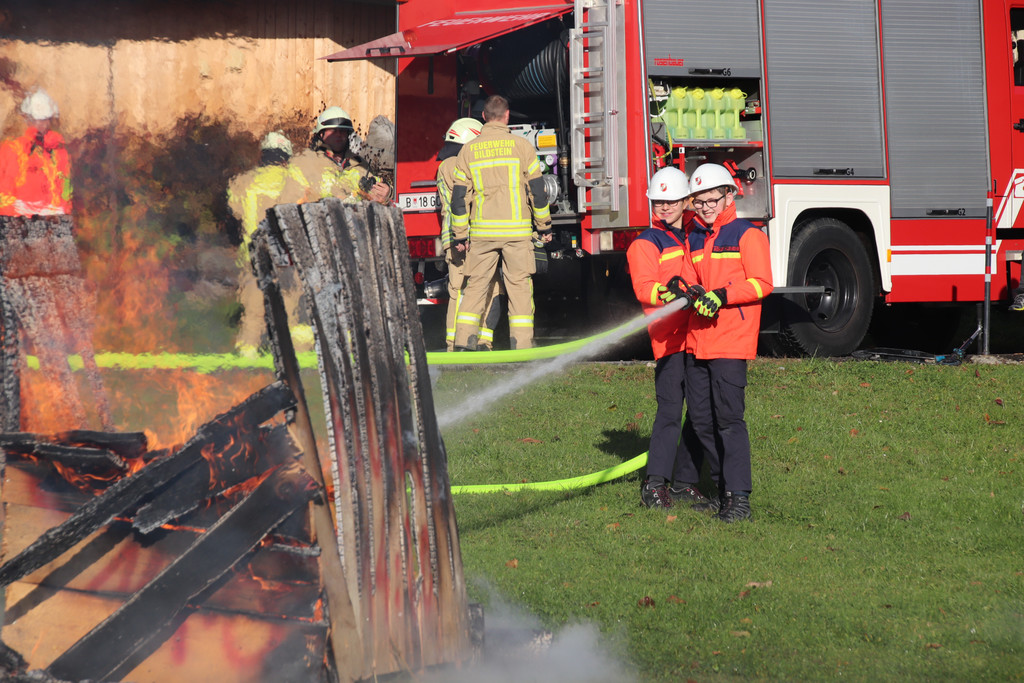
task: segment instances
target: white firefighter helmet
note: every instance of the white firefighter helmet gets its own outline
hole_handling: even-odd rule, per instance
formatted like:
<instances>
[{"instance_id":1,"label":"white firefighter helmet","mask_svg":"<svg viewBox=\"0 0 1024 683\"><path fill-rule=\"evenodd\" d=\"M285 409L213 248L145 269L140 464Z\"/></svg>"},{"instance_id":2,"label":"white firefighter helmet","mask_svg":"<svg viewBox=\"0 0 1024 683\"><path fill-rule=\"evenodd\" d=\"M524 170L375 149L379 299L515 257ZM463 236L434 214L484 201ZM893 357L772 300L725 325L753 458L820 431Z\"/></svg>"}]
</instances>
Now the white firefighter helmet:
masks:
<instances>
[{"instance_id":1,"label":"white firefighter helmet","mask_svg":"<svg viewBox=\"0 0 1024 683\"><path fill-rule=\"evenodd\" d=\"M260 146L261 150L280 150L291 156L293 152L292 144L288 138L284 135L283 131L278 130L268 133L262 140Z\"/></svg>"},{"instance_id":2,"label":"white firefighter helmet","mask_svg":"<svg viewBox=\"0 0 1024 683\"><path fill-rule=\"evenodd\" d=\"M651 177L649 187L647 191L647 197L653 201L673 201L685 198L689 193L689 185L686 174L675 166L668 166L659 170Z\"/></svg>"},{"instance_id":3,"label":"white firefighter helmet","mask_svg":"<svg viewBox=\"0 0 1024 683\"><path fill-rule=\"evenodd\" d=\"M483 124L474 118L467 117L458 119L452 123L445 135L445 141L465 144L472 140L480 134Z\"/></svg>"},{"instance_id":4,"label":"white firefighter helmet","mask_svg":"<svg viewBox=\"0 0 1024 683\"><path fill-rule=\"evenodd\" d=\"M59 115L59 111L57 105L45 90L39 89L33 92L24 99L21 105L21 112L28 117L36 121L49 119Z\"/></svg>"},{"instance_id":5,"label":"white firefighter helmet","mask_svg":"<svg viewBox=\"0 0 1024 683\"><path fill-rule=\"evenodd\" d=\"M689 194L693 195L705 191L721 187L730 187L733 191L737 191L738 187L732 174L722 165L711 163L707 163L699 166L692 172L689 189Z\"/></svg>"},{"instance_id":6,"label":"white firefighter helmet","mask_svg":"<svg viewBox=\"0 0 1024 683\"><path fill-rule=\"evenodd\" d=\"M337 106L330 106L323 111L318 117L316 126L314 130L315 135L326 129L334 128L343 129L350 131L355 130L348 112Z\"/></svg>"}]
</instances>

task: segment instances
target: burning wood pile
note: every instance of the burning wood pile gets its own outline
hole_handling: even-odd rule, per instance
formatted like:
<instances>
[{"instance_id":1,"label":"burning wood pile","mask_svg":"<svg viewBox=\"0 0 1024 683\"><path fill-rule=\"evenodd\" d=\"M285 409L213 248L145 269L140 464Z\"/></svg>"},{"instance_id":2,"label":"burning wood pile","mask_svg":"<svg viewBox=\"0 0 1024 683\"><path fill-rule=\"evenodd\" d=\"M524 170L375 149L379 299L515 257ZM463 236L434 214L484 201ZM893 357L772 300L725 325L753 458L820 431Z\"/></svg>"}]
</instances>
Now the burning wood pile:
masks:
<instances>
[{"instance_id":1,"label":"burning wood pile","mask_svg":"<svg viewBox=\"0 0 1024 683\"><path fill-rule=\"evenodd\" d=\"M346 206L330 199L316 204L277 207L256 233L251 253L264 295L278 380L202 426L184 446L149 451L144 434L74 430L56 434L0 433L0 450L5 456L3 550L0 583L7 590L0 661L3 680L262 681L353 681L465 661L471 654L469 616L443 444L436 423L400 212L377 205ZM329 452L320 458L280 293L278 271L287 265L299 269L316 329L321 385L327 420Z\"/></svg>"}]
</instances>

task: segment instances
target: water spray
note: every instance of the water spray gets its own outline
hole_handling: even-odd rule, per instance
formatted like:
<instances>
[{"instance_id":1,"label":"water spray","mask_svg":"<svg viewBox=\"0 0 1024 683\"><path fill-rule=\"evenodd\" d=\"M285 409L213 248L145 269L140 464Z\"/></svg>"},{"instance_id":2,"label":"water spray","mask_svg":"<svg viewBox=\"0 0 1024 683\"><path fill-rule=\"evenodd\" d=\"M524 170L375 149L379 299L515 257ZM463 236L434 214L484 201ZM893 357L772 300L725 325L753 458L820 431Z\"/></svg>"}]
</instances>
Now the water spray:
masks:
<instances>
[{"instance_id":1,"label":"water spray","mask_svg":"<svg viewBox=\"0 0 1024 683\"><path fill-rule=\"evenodd\" d=\"M685 308L691 303L687 297L680 297L650 314L639 316L606 332L590 338L582 345L542 363L531 364L502 384L477 393L469 397L456 407L447 410L437 416L438 425L442 430L482 411L499 399L532 383L539 379L561 371L569 364L580 361L595 355L617 343L626 337L646 327L653 322ZM449 355L470 360L477 354L471 353L454 353ZM485 355L489 355L500 352L491 352Z\"/></svg>"}]
</instances>

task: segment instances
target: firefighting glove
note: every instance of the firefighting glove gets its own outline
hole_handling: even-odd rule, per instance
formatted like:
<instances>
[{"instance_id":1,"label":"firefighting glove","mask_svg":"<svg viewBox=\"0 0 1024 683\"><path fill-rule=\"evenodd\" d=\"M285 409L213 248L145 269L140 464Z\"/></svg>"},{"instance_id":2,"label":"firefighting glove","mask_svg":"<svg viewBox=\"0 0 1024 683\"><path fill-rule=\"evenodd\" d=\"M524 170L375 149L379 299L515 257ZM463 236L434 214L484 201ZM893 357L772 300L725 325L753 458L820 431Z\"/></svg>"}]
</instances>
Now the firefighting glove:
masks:
<instances>
[{"instance_id":1,"label":"firefighting glove","mask_svg":"<svg viewBox=\"0 0 1024 683\"><path fill-rule=\"evenodd\" d=\"M716 317L720 308L726 305L727 301L726 293L724 288L720 288L709 292L707 292L695 301L694 307L698 314L711 318Z\"/></svg>"},{"instance_id":2,"label":"firefighting glove","mask_svg":"<svg viewBox=\"0 0 1024 683\"><path fill-rule=\"evenodd\" d=\"M682 279L677 275L670 279L666 285L659 285L658 289L659 293L659 298L663 304L667 304L680 297L686 297L687 293L682 287ZM694 301L691 297L690 302Z\"/></svg>"}]
</instances>

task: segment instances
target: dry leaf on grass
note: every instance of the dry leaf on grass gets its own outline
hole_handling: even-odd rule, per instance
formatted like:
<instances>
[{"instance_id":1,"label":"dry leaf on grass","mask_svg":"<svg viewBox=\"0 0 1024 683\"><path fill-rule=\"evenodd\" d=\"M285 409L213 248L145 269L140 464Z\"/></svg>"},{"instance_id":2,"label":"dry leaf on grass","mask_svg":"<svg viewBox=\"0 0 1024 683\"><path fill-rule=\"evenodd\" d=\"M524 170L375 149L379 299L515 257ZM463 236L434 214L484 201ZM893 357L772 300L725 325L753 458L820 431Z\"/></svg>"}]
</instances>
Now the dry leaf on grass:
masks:
<instances>
[{"instance_id":1,"label":"dry leaf on grass","mask_svg":"<svg viewBox=\"0 0 1024 683\"><path fill-rule=\"evenodd\" d=\"M899 519L902 520L906 521L911 519L911 515L908 510L908 512L905 512L899 516Z\"/></svg>"},{"instance_id":2,"label":"dry leaf on grass","mask_svg":"<svg viewBox=\"0 0 1024 683\"><path fill-rule=\"evenodd\" d=\"M755 582L753 581L746 584L746 587L762 588L771 587L774 581L769 580L764 582Z\"/></svg>"},{"instance_id":3,"label":"dry leaf on grass","mask_svg":"<svg viewBox=\"0 0 1024 683\"><path fill-rule=\"evenodd\" d=\"M735 637L748 637L751 635L749 631L742 630L740 631L730 631L731 635Z\"/></svg>"},{"instance_id":4,"label":"dry leaf on grass","mask_svg":"<svg viewBox=\"0 0 1024 683\"><path fill-rule=\"evenodd\" d=\"M505 563L505 566L514 569L518 568L518 561L517 559L513 559Z\"/></svg>"},{"instance_id":5,"label":"dry leaf on grass","mask_svg":"<svg viewBox=\"0 0 1024 683\"><path fill-rule=\"evenodd\" d=\"M643 607L655 607L655 601L649 596L644 596L637 602L638 606Z\"/></svg>"},{"instance_id":6,"label":"dry leaf on grass","mask_svg":"<svg viewBox=\"0 0 1024 683\"><path fill-rule=\"evenodd\" d=\"M534 438L529 437L525 437L517 440L524 443L543 443L542 441Z\"/></svg>"}]
</instances>

